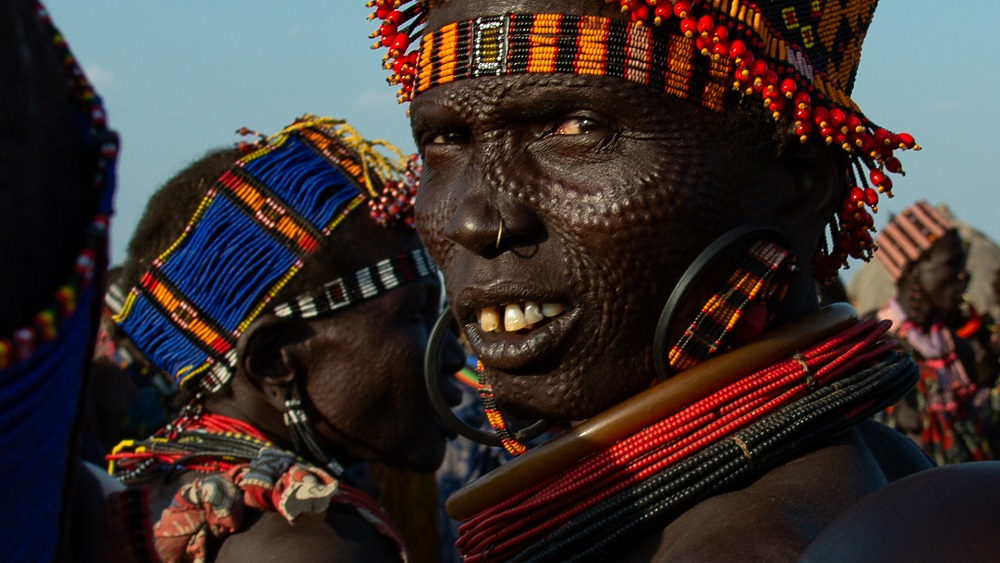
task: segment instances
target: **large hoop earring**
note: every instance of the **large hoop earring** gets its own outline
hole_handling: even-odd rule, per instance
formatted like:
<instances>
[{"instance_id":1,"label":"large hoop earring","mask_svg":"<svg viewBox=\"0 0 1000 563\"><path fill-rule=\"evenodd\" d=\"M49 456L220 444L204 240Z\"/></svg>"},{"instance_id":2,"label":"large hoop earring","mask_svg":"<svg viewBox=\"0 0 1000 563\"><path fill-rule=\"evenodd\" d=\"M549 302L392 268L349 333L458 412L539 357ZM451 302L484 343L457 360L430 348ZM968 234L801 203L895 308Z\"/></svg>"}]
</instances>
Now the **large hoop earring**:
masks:
<instances>
[{"instance_id":1,"label":"large hoop earring","mask_svg":"<svg viewBox=\"0 0 1000 563\"><path fill-rule=\"evenodd\" d=\"M440 376L440 349L447 331L452 328L457 328L457 322L449 309L445 308L434 325L427 346L424 363L425 384L432 404L444 423L458 434L476 442L493 447L503 447L502 438L496 433L490 433L469 425L457 417L448 404L439 386ZM530 441L546 432L554 424L545 420L540 420L514 434L514 438L520 442Z\"/></svg>"},{"instance_id":2,"label":"large hoop earring","mask_svg":"<svg viewBox=\"0 0 1000 563\"><path fill-rule=\"evenodd\" d=\"M681 304L685 302L686 295L690 289L697 286L698 279L721 255L727 249L738 243L745 242L749 239L769 239L788 247L787 242L783 234L776 228L760 224L753 224L735 228L721 235L705 248L684 272L671 293L661 313L654 336L653 356L655 372L660 382L673 375L667 364L667 341L668 331Z\"/></svg>"}]
</instances>

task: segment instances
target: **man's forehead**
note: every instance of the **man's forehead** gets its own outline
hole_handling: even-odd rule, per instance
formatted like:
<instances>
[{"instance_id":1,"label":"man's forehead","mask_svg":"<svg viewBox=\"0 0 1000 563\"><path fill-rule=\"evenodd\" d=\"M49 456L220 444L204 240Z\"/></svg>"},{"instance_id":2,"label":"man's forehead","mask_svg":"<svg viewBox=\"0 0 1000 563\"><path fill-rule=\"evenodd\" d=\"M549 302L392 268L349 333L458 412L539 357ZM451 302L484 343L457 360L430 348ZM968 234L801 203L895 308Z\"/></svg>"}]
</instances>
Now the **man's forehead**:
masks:
<instances>
[{"instance_id":1,"label":"man's forehead","mask_svg":"<svg viewBox=\"0 0 1000 563\"><path fill-rule=\"evenodd\" d=\"M414 127L419 127L425 118L439 119L449 112L488 121L503 117L531 118L578 110L590 110L613 113L631 112L641 108L656 107L659 112L672 112L679 108L694 111L696 106L668 95L612 77L564 74L536 74L493 77L482 77L441 85L415 97L411 109L411 119Z\"/></svg>"}]
</instances>

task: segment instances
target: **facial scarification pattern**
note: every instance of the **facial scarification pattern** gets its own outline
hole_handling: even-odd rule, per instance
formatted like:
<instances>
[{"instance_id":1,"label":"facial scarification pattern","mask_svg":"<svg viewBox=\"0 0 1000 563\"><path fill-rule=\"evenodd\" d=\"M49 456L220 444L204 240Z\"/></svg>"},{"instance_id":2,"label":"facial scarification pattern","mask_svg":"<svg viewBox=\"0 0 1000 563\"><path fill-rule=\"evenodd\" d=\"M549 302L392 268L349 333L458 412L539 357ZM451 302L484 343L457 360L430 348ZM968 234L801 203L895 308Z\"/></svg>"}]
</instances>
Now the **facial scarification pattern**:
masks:
<instances>
[{"instance_id":1,"label":"facial scarification pattern","mask_svg":"<svg viewBox=\"0 0 1000 563\"><path fill-rule=\"evenodd\" d=\"M527 411L574 417L590 415L640 390L650 381L652 340L657 314L683 269L708 242L731 224L775 215L775 184L767 180L776 149L758 141L755 149L729 152L727 159L702 147L729 145L727 118L645 89L609 79L594 81L576 76L550 75L525 77L502 77L457 83L432 90L414 102L415 134L424 151L425 169L416 224L432 254L448 277L449 298L474 347L488 347L492 336L477 331L476 314L479 308L535 299L567 302L574 323L566 340L539 360L516 368L493 369L504 362L483 361L498 396L504 401L528 406ZM527 118L521 112L567 99L583 108L620 108L634 101L627 111L593 116L596 131L579 135L552 135L550 117ZM469 138L439 145L422 140L436 133L439 119ZM505 243L496 248L499 217L505 218ZM487 297L469 297L477 291L489 293Z\"/></svg>"}]
</instances>

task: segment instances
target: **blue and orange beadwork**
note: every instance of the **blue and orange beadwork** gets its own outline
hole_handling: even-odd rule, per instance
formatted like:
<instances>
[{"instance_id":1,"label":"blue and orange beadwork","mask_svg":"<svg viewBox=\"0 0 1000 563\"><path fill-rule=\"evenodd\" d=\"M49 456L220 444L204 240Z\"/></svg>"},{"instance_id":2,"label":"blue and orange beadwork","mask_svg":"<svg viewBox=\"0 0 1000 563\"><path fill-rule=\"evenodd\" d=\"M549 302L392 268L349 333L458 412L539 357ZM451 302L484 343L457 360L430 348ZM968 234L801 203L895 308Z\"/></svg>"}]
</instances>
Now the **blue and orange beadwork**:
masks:
<instances>
[{"instance_id":1,"label":"blue and orange beadwork","mask_svg":"<svg viewBox=\"0 0 1000 563\"><path fill-rule=\"evenodd\" d=\"M154 364L170 374L180 386L196 380L204 391L215 392L227 383L235 367L237 339L305 265L306 258L337 228L348 214L369 201L378 201L385 186L407 185L416 175L405 156L385 141L365 141L343 121L306 115L275 135L241 147L247 152L210 187L180 237L154 261L129 293L115 321ZM412 226L412 212L385 213L376 205L370 211L375 220L385 225L399 221ZM428 262L413 275L432 275L435 270ZM407 257L406 264L423 257ZM244 127L237 133L250 134Z\"/></svg>"}]
</instances>

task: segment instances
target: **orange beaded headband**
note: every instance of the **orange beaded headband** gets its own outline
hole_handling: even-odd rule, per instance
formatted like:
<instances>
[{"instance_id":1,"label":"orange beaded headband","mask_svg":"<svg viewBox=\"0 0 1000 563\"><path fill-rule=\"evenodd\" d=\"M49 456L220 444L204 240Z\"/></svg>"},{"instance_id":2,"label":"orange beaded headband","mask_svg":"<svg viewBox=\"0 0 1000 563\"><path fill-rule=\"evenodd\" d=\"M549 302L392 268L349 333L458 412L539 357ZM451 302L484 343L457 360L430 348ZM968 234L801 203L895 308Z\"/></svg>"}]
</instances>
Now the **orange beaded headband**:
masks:
<instances>
[{"instance_id":1,"label":"orange beaded headband","mask_svg":"<svg viewBox=\"0 0 1000 563\"><path fill-rule=\"evenodd\" d=\"M878 0L786 0L605 0L620 5L627 18L553 14L502 14L449 24L429 33L422 31L429 4L423 0L371 0L368 4L382 24L373 35L388 52L383 62L392 71L389 82L400 86L399 98L402 103L437 85L468 78L533 73L569 73L617 77L636 82L717 111L731 109L742 99L758 99L775 120L790 122L801 143L816 137L848 154L851 165L845 182L843 203L830 222L831 241L813 257L814 276L822 280L833 278L849 257L870 260L873 250L873 216L881 192L891 197L892 182L885 173L903 173L895 149L920 149L908 133L892 133L868 120L849 96L860 59L861 45Z\"/></svg>"}]
</instances>

